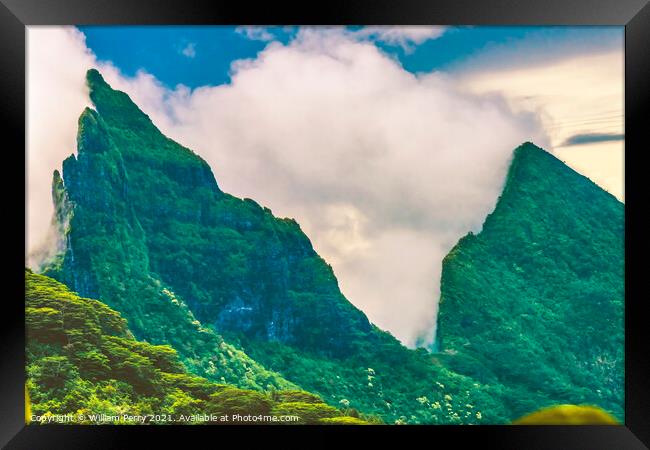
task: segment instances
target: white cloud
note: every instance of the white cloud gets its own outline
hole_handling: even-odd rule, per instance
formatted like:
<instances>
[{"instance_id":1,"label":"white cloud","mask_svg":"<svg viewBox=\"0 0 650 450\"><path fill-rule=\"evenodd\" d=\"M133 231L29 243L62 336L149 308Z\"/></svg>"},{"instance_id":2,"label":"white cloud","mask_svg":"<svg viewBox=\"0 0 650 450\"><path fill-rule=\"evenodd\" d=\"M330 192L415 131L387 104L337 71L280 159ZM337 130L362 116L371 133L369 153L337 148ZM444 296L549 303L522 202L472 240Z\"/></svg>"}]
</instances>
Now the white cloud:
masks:
<instances>
[{"instance_id":1,"label":"white cloud","mask_svg":"<svg viewBox=\"0 0 650 450\"><path fill-rule=\"evenodd\" d=\"M412 51L414 47L428 40L439 38L446 31L448 27L444 26L423 26L415 25L413 26L367 26L353 30L342 27L323 26L307 27L302 27L303 31L311 28L313 31L325 34L344 34L351 38L362 41L364 40L378 42L382 42L389 45L402 47L405 51ZM235 31L249 39L263 41L273 41L276 37L267 27L257 26L238 26ZM284 32L289 32L293 31L294 27L284 27Z\"/></svg>"},{"instance_id":2,"label":"white cloud","mask_svg":"<svg viewBox=\"0 0 650 450\"><path fill-rule=\"evenodd\" d=\"M452 246L469 230L478 230L498 197L513 148L529 139L541 145L548 144L533 113L513 114L501 98L469 94L450 77L437 73L416 77L370 43L332 30L303 29L289 45L272 42L254 59L234 64L231 84L189 90L181 86L170 92L153 77L141 71L134 79L121 76L112 66L100 67L108 82L128 93L166 134L198 152L209 162L222 189L240 197L250 197L271 208L277 216L296 217L318 252L333 265L343 293L378 325L411 346L422 333L431 335L435 325L441 261ZM53 64L66 71L65 82L50 86L48 99L40 98L33 107L83 92L83 77L87 67L94 64L78 34L61 31L67 43L48 53L29 46L43 61L32 82L40 84ZM33 156L46 155L53 166L70 153L82 101L58 104L71 115L52 128L46 119L29 124L58 145L29 147ZM30 163L30 177L33 169L49 184L50 172ZM42 190L30 190L29 202L47 194Z\"/></svg>"},{"instance_id":3,"label":"white cloud","mask_svg":"<svg viewBox=\"0 0 650 450\"><path fill-rule=\"evenodd\" d=\"M194 58L196 55L196 44L190 42L181 50L181 54L189 58Z\"/></svg>"},{"instance_id":4,"label":"white cloud","mask_svg":"<svg viewBox=\"0 0 650 450\"><path fill-rule=\"evenodd\" d=\"M428 40L439 38L445 32L448 27L442 26L368 26L352 32L352 35L358 38L369 39L404 48L407 52L413 50L415 45L418 45Z\"/></svg>"},{"instance_id":5,"label":"white cloud","mask_svg":"<svg viewBox=\"0 0 650 450\"><path fill-rule=\"evenodd\" d=\"M243 35L247 38L251 40L266 41L272 41L275 37L266 27L254 26L240 26L235 29L236 32Z\"/></svg>"}]
</instances>

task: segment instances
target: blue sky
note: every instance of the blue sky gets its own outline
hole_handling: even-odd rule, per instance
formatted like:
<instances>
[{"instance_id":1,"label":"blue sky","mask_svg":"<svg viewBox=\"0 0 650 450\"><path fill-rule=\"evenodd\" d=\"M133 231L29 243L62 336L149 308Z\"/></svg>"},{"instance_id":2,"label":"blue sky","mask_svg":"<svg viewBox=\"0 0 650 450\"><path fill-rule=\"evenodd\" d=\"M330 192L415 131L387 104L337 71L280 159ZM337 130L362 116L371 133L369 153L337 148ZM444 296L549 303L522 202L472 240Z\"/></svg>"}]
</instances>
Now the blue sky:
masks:
<instances>
[{"instance_id":1,"label":"blue sky","mask_svg":"<svg viewBox=\"0 0 650 450\"><path fill-rule=\"evenodd\" d=\"M232 62L239 59L251 58L266 47L268 41L252 39L232 26L84 26L78 28L86 35L86 43L99 59L112 61L125 75L132 76L140 68L152 74L170 88L180 83L191 88L206 85L218 85L229 81L229 69ZM556 57L559 48L566 58L573 54L613 48L622 44L623 27L476 27L449 27L442 36L418 44L409 49L377 41L378 46L399 60L405 69L412 72L429 72L433 70L452 71L472 63L481 65L500 64L496 57L501 54L508 64L529 63L548 57ZM286 43L296 34L296 27L271 27L266 29L278 41ZM480 57L489 53L490 59Z\"/></svg>"},{"instance_id":2,"label":"blue sky","mask_svg":"<svg viewBox=\"0 0 650 450\"><path fill-rule=\"evenodd\" d=\"M235 27L227 26L131 26L127 27L103 26L78 27L86 36L86 45L102 60L111 60L126 76L133 76L138 69L142 69L154 75L168 87L173 87L180 83L192 88L205 85L218 85L228 81L229 66L234 60L253 57L267 45L266 41L253 40L235 31ZM293 33L286 31L279 27L273 27L272 31L285 43ZM189 48L195 49L193 53L182 52Z\"/></svg>"}]
</instances>

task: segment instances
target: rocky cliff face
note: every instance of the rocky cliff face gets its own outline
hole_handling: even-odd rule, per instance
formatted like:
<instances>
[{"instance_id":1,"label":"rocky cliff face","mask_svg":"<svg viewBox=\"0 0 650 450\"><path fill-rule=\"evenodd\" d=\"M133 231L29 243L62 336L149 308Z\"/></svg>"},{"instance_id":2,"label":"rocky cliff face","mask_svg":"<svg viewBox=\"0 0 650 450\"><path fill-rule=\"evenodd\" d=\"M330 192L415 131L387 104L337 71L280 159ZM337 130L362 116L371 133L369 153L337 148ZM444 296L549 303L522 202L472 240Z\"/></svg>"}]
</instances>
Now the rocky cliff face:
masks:
<instances>
[{"instance_id":1,"label":"rocky cliff face","mask_svg":"<svg viewBox=\"0 0 650 450\"><path fill-rule=\"evenodd\" d=\"M220 331L241 332L251 338L279 342L328 354L345 355L353 340L372 329L367 318L343 297L331 268L316 253L296 222L290 219L279 219L250 199L242 200L221 192L207 163L189 150L162 135L145 114L124 93L112 90L97 71L90 70L87 80L95 110L86 109L79 119L78 154L65 160L63 166L63 188L73 211L66 252L59 267L52 267L49 271L82 295L103 298L115 303L131 322L137 336L152 339L168 339L145 325L145 315L156 313L142 308L142 295L159 284L167 287L183 300L199 321ZM133 279L141 281L136 292Z\"/></svg>"}]
</instances>

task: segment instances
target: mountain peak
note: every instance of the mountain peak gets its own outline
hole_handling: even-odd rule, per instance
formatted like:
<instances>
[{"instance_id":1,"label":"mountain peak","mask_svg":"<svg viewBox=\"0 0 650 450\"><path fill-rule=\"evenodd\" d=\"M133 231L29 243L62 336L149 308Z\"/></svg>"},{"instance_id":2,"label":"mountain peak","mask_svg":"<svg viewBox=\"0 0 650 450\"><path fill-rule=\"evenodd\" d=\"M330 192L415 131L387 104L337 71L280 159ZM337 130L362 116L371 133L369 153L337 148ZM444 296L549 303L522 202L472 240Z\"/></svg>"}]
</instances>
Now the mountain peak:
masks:
<instances>
[{"instance_id":1,"label":"mountain peak","mask_svg":"<svg viewBox=\"0 0 650 450\"><path fill-rule=\"evenodd\" d=\"M525 159L531 157L541 157L552 156L549 152L529 141L526 141L517 147L513 152L513 164L516 160Z\"/></svg>"},{"instance_id":2,"label":"mountain peak","mask_svg":"<svg viewBox=\"0 0 650 450\"><path fill-rule=\"evenodd\" d=\"M538 183L537 188L553 189L553 183L562 180L570 185L577 185L588 184L600 191L603 189L599 187L588 178L577 172L563 162L551 153L536 145L531 142L525 142L519 146L514 150L507 177L505 186L502 195L506 194L515 185L521 184L530 185L535 181Z\"/></svg>"},{"instance_id":3,"label":"mountain peak","mask_svg":"<svg viewBox=\"0 0 650 450\"><path fill-rule=\"evenodd\" d=\"M89 96L97 111L109 125L121 128L128 128L134 131L158 131L147 114L146 114L136 105L126 93L112 88L97 69L91 68L86 73L86 83L89 89Z\"/></svg>"},{"instance_id":4,"label":"mountain peak","mask_svg":"<svg viewBox=\"0 0 650 450\"><path fill-rule=\"evenodd\" d=\"M100 72L96 68L92 68L87 70L86 75L86 81L88 85L91 90L96 86L107 85L107 84Z\"/></svg>"},{"instance_id":5,"label":"mountain peak","mask_svg":"<svg viewBox=\"0 0 650 450\"><path fill-rule=\"evenodd\" d=\"M210 186L216 192L220 192L211 169L205 161L189 149L175 142L164 135L151 120L132 100L125 92L115 89L108 84L98 70L91 68L86 73L86 81L94 108L85 108L79 119L77 142L79 153L93 152L100 153L112 148L123 155L127 154L149 164L159 165L164 161L171 174L178 182Z\"/></svg>"}]
</instances>

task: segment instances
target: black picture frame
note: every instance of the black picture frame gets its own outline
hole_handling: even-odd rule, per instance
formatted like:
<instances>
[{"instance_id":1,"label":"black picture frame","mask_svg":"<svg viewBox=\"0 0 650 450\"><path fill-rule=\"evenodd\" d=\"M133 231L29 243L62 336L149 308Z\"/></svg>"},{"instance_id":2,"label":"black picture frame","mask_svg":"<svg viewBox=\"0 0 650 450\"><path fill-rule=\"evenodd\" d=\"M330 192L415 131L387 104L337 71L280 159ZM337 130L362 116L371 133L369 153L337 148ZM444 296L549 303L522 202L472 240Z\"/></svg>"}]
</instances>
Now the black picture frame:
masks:
<instances>
[{"instance_id":1,"label":"black picture frame","mask_svg":"<svg viewBox=\"0 0 650 450\"><path fill-rule=\"evenodd\" d=\"M5 245L13 244L4 255L6 280L1 316L0 444L15 449L67 448L131 448L135 438L146 438L150 447L180 439L187 443L200 438L215 445L226 445L225 434L236 434L247 443L253 436L286 444L293 441L303 448L317 440L324 443L337 433L336 443L353 437L408 440L416 433L432 447L450 441L455 449L470 446L505 449L643 449L650 445L650 397L647 386L650 375L650 361L646 345L648 341L642 281L645 225L641 190L635 187L643 180L641 159L643 155L650 93L650 5L647 0L482 0L401 0L332 0L315 4L271 3L250 4L239 2L192 0L179 1L165 0L0 0L0 121L4 167L4 203L11 202L5 222L12 226L5 236ZM341 428L337 427L231 428L200 427L26 426L24 422L25 342L24 331L24 250L18 237L25 230L24 215L20 218L21 205L16 192L19 181L11 180L11 175L25 174L25 27L31 25L65 25L120 24L347 24L352 25L411 24L469 25L625 25L625 83L626 303L625 426L437 426Z\"/></svg>"}]
</instances>

